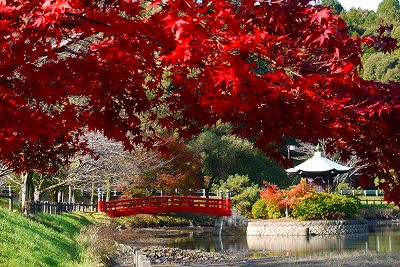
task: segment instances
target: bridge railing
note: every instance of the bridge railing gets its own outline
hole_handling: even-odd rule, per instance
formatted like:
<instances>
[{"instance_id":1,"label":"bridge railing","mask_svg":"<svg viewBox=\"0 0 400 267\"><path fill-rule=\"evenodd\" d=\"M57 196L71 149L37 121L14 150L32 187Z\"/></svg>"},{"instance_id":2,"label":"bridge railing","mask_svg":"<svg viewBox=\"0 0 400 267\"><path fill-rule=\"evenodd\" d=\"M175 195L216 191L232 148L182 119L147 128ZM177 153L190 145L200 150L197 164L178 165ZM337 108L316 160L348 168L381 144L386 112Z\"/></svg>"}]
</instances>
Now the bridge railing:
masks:
<instances>
[{"instance_id":1,"label":"bridge railing","mask_svg":"<svg viewBox=\"0 0 400 267\"><path fill-rule=\"evenodd\" d=\"M151 207L166 207L171 206L194 207L203 207L212 208L227 209L228 207L226 199L202 198L197 197L179 196L158 196L154 197L140 198L125 199L113 200L108 202L104 202L104 211L108 211L115 210L122 208Z\"/></svg>"},{"instance_id":2,"label":"bridge railing","mask_svg":"<svg viewBox=\"0 0 400 267\"><path fill-rule=\"evenodd\" d=\"M148 213L179 212L187 212L211 214L217 215L220 214L230 214L230 198L206 198L187 196L152 196L154 197L135 198L114 200L107 202L103 201L99 201L99 206L98 210L115 215L119 212L125 212L127 215L129 210L131 214Z\"/></svg>"}]
</instances>

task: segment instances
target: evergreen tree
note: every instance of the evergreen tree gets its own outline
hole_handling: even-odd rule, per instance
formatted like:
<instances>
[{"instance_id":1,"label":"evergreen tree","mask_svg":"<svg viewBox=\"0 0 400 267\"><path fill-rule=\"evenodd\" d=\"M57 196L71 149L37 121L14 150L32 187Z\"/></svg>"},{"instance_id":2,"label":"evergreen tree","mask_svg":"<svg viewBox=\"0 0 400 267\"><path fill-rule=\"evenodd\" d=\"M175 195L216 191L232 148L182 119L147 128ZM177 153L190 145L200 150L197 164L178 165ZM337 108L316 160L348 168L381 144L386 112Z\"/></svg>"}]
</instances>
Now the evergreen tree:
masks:
<instances>
[{"instance_id":1,"label":"evergreen tree","mask_svg":"<svg viewBox=\"0 0 400 267\"><path fill-rule=\"evenodd\" d=\"M400 56L392 54L374 53L366 60L364 64L363 77L367 80L371 80L383 82L396 81L400 81Z\"/></svg>"},{"instance_id":2,"label":"evergreen tree","mask_svg":"<svg viewBox=\"0 0 400 267\"><path fill-rule=\"evenodd\" d=\"M282 187L288 186L290 182L286 173L283 168L274 161L265 156L262 152L255 148L251 142L245 139L240 138L234 135L230 126L225 124L221 124L214 128L205 130L197 137L190 142L190 146L201 156L203 167L203 174L210 177L207 188L211 188L212 184L220 183L224 181L231 175L247 175L252 183L262 185L264 180Z\"/></svg>"},{"instance_id":3,"label":"evergreen tree","mask_svg":"<svg viewBox=\"0 0 400 267\"><path fill-rule=\"evenodd\" d=\"M379 5L377 11L377 23L380 24L385 23L389 23L391 24L395 22L400 22L400 5L398 0L383 0Z\"/></svg>"},{"instance_id":4,"label":"evergreen tree","mask_svg":"<svg viewBox=\"0 0 400 267\"><path fill-rule=\"evenodd\" d=\"M344 10L341 14L342 18L346 21L349 26L349 33L352 35L360 35L360 36L374 32L376 29L376 24L375 26L376 18L376 14L374 11L362 9L358 8L358 9L353 8L346 12Z\"/></svg>"},{"instance_id":5,"label":"evergreen tree","mask_svg":"<svg viewBox=\"0 0 400 267\"><path fill-rule=\"evenodd\" d=\"M344 9L342 5L336 0L323 0L322 3L323 6L327 6L331 7L332 12L336 14L339 14L344 11Z\"/></svg>"}]
</instances>

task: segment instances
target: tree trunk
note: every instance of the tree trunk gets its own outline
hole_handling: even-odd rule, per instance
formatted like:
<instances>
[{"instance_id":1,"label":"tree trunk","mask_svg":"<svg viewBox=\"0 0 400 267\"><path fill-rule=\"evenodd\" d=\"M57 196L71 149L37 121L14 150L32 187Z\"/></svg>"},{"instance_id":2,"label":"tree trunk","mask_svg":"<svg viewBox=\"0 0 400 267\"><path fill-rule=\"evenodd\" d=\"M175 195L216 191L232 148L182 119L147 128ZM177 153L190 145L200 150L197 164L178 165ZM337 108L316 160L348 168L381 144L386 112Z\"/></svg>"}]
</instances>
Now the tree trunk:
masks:
<instances>
[{"instance_id":1,"label":"tree trunk","mask_svg":"<svg viewBox=\"0 0 400 267\"><path fill-rule=\"evenodd\" d=\"M23 182L21 188L21 210L23 213L27 213L27 205L26 205L29 200L29 192L31 183L32 173L30 172L26 173L24 173L22 174Z\"/></svg>"},{"instance_id":2,"label":"tree trunk","mask_svg":"<svg viewBox=\"0 0 400 267\"><path fill-rule=\"evenodd\" d=\"M34 197L34 188L33 190L34 184L32 179L33 175L32 173L30 180L29 178L29 182L28 189L29 187L28 193L29 191L28 197L28 201L33 201Z\"/></svg>"},{"instance_id":3,"label":"tree trunk","mask_svg":"<svg viewBox=\"0 0 400 267\"><path fill-rule=\"evenodd\" d=\"M68 203L72 203L72 185L69 185L68 188Z\"/></svg>"},{"instance_id":4,"label":"tree trunk","mask_svg":"<svg viewBox=\"0 0 400 267\"><path fill-rule=\"evenodd\" d=\"M106 200L107 202L110 201L111 189L110 181L110 177L107 175L105 179L106 195Z\"/></svg>"},{"instance_id":5,"label":"tree trunk","mask_svg":"<svg viewBox=\"0 0 400 267\"><path fill-rule=\"evenodd\" d=\"M205 191L206 195L206 198L209 198L209 193L213 184L215 180L215 176L212 176L206 188L206 193Z\"/></svg>"},{"instance_id":6,"label":"tree trunk","mask_svg":"<svg viewBox=\"0 0 400 267\"><path fill-rule=\"evenodd\" d=\"M50 202L56 202L56 199L57 191L51 191L50 194Z\"/></svg>"},{"instance_id":7,"label":"tree trunk","mask_svg":"<svg viewBox=\"0 0 400 267\"><path fill-rule=\"evenodd\" d=\"M41 193L39 189L35 184L33 188L34 189L33 191L34 201L40 201L40 197Z\"/></svg>"},{"instance_id":8,"label":"tree trunk","mask_svg":"<svg viewBox=\"0 0 400 267\"><path fill-rule=\"evenodd\" d=\"M91 201L90 199L92 206L94 203L95 189L95 187L94 178L92 178L91 193Z\"/></svg>"}]
</instances>

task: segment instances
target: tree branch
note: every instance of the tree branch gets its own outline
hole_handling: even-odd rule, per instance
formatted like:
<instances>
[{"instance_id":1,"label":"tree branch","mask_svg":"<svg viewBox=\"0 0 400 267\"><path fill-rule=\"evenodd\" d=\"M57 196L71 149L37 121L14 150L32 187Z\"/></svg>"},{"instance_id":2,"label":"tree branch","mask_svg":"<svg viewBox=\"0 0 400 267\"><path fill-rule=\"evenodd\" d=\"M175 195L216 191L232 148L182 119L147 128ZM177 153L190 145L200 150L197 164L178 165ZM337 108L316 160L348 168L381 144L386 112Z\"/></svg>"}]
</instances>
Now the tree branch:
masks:
<instances>
[{"instance_id":1,"label":"tree branch","mask_svg":"<svg viewBox=\"0 0 400 267\"><path fill-rule=\"evenodd\" d=\"M59 187L67 183L67 180L65 180L57 184L52 185L43 189L39 191L41 194L47 192L51 190Z\"/></svg>"},{"instance_id":2,"label":"tree branch","mask_svg":"<svg viewBox=\"0 0 400 267\"><path fill-rule=\"evenodd\" d=\"M69 12L65 12L65 15L73 16L74 17L81 18L81 19L96 23L104 26L110 27L113 26L109 23L104 22L99 20L86 17L84 14L77 14Z\"/></svg>"}]
</instances>

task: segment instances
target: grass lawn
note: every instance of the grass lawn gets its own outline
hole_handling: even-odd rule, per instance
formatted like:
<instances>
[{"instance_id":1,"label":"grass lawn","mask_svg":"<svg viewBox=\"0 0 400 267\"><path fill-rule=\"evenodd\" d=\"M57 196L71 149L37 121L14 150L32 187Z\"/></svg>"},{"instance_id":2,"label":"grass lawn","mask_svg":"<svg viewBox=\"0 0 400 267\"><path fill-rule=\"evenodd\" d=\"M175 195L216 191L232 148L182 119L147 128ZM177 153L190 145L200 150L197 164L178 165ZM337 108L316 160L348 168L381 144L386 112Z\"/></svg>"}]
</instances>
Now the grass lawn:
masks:
<instances>
[{"instance_id":1,"label":"grass lawn","mask_svg":"<svg viewBox=\"0 0 400 267\"><path fill-rule=\"evenodd\" d=\"M8 209L9 205L9 199L7 198L1 198L0 196L0 208ZM15 209L17 208L16 204L18 203L13 203L13 208Z\"/></svg>"},{"instance_id":2,"label":"grass lawn","mask_svg":"<svg viewBox=\"0 0 400 267\"><path fill-rule=\"evenodd\" d=\"M360 195L358 196L361 201L363 207L366 208L394 208L398 209L398 207L396 207L392 204L388 204L384 199L383 196L368 196Z\"/></svg>"},{"instance_id":3,"label":"grass lawn","mask_svg":"<svg viewBox=\"0 0 400 267\"><path fill-rule=\"evenodd\" d=\"M8 266L12 267L25 266L78 266L81 261L81 255L85 251L75 239L83 227L93 224L95 222L84 215L63 213L62 215L38 214L29 218L16 212L10 212L0 207L0 266Z\"/></svg>"}]
</instances>

